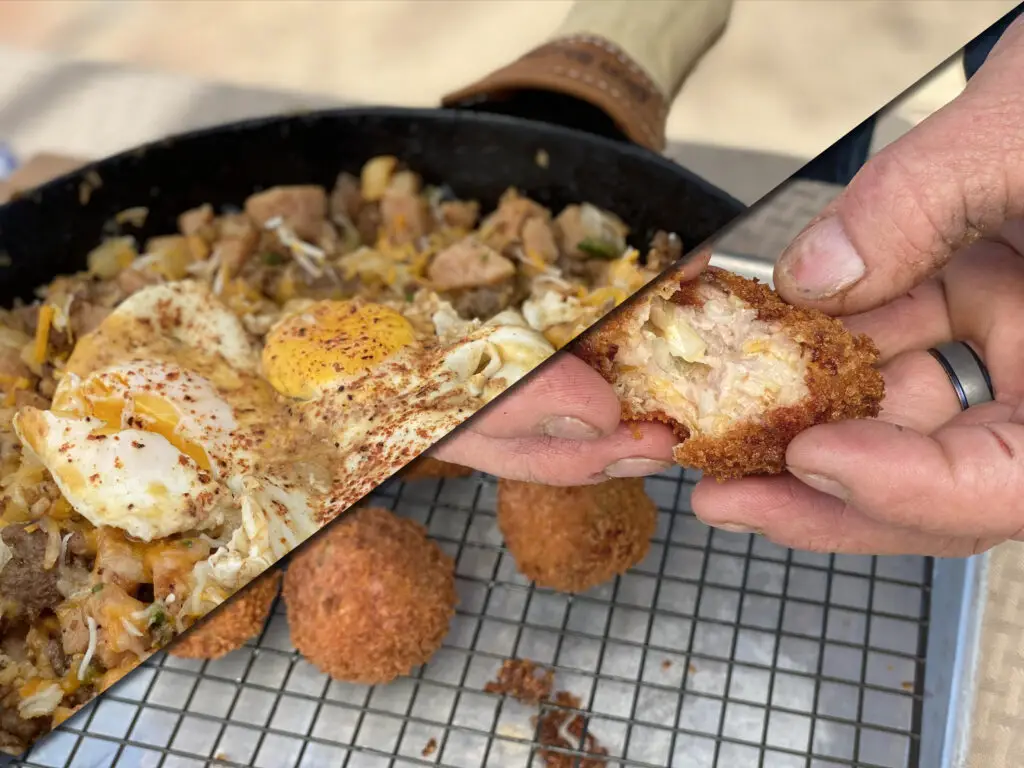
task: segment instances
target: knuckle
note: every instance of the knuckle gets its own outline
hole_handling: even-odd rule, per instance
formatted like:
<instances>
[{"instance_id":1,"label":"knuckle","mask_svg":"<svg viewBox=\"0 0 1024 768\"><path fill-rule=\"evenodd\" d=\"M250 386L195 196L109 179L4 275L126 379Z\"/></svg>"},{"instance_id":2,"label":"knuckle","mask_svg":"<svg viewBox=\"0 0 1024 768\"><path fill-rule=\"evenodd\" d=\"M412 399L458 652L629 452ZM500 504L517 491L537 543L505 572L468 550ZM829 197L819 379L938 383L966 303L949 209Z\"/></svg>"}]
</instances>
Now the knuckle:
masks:
<instances>
[{"instance_id":1,"label":"knuckle","mask_svg":"<svg viewBox=\"0 0 1024 768\"><path fill-rule=\"evenodd\" d=\"M915 273L938 266L948 249L949 240L964 226L965 219L960 196L941 165L929 157L908 148L894 145L883 150L868 162L850 185L848 205L855 206L859 214L866 218L865 225L888 234L887 246L895 251L897 266Z\"/></svg>"}]
</instances>

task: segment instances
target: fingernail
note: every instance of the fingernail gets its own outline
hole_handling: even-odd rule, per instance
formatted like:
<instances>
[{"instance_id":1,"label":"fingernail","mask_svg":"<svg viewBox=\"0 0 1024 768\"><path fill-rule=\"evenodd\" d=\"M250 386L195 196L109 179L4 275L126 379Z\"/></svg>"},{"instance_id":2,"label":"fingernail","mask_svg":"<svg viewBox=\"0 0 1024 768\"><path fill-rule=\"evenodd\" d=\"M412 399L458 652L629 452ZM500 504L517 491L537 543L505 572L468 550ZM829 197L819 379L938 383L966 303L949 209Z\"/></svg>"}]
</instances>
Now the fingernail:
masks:
<instances>
[{"instance_id":1,"label":"fingernail","mask_svg":"<svg viewBox=\"0 0 1024 768\"><path fill-rule=\"evenodd\" d=\"M647 458L636 457L618 460L605 468L604 474L611 478L622 478L641 477L658 474L673 465L669 462L665 462Z\"/></svg>"},{"instance_id":2,"label":"fingernail","mask_svg":"<svg viewBox=\"0 0 1024 768\"><path fill-rule=\"evenodd\" d=\"M849 499L850 495L849 491L841 484L833 479L821 474L805 472L801 470L793 468L789 468L789 472L806 485L821 492L845 501Z\"/></svg>"},{"instance_id":3,"label":"fingernail","mask_svg":"<svg viewBox=\"0 0 1024 768\"><path fill-rule=\"evenodd\" d=\"M790 287L804 297L812 300L831 297L855 284L865 275L866 266L848 238L837 216L828 216L800 236L779 258L778 266Z\"/></svg>"},{"instance_id":4,"label":"fingernail","mask_svg":"<svg viewBox=\"0 0 1024 768\"><path fill-rule=\"evenodd\" d=\"M550 417L540 425L540 432L546 436L561 439L586 441L596 439L601 436L601 431L596 427L577 418L564 416Z\"/></svg>"}]
</instances>

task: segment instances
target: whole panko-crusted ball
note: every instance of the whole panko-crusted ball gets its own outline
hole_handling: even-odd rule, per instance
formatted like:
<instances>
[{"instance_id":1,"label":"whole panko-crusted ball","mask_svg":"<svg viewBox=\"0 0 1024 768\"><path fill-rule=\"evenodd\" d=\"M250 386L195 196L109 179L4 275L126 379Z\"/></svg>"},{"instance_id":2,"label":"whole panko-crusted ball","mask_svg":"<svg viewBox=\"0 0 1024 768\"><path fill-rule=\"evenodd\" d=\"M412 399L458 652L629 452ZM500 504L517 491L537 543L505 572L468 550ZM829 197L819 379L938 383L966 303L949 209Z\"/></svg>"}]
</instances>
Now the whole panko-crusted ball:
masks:
<instances>
[{"instance_id":1,"label":"whole panko-crusted ball","mask_svg":"<svg viewBox=\"0 0 1024 768\"><path fill-rule=\"evenodd\" d=\"M261 632L280 588L282 579L280 571L275 570L259 577L224 606L215 610L212 615L189 631L169 648L169 654L181 658L218 659L239 648Z\"/></svg>"},{"instance_id":2,"label":"whole panko-crusted ball","mask_svg":"<svg viewBox=\"0 0 1024 768\"><path fill-rule=\"evenodd\" d=\"M429 479L450 479L467 477L473 474L473 469L456 464L426 456L414 460L402 470L399 476L403 481L410 482Z\"/></svg>"},{"instance_id":3,"label":"whole panko-crusted ball","mask_svg":"<svg viewBox=\"0 0 1024 768\"><path fill-rule=\"evenodd\" d=\"M571 593L583 592L625 572L646 557L657 522L657 507L646 493L643 478L611 479L600 484L578 487L556 487L502 479L498 484L497 521L508 548L521 572L540 586Z\"/></svg>"},{"instance_id":4,"label":"whole panko-crusted ball","mask_svg":"<svg viewBox=\"0 0 1024 768\"><path fill-rule=\"evenodd\" d=\"M444 641L457 601L454 579L454 562L429 538L421 525L380 508L365 508L348 513L294 556L285 577L284 592L293 644L306 659L336 680L365 684L384 684L428 661Z\"/></svg>"}]
</instances>

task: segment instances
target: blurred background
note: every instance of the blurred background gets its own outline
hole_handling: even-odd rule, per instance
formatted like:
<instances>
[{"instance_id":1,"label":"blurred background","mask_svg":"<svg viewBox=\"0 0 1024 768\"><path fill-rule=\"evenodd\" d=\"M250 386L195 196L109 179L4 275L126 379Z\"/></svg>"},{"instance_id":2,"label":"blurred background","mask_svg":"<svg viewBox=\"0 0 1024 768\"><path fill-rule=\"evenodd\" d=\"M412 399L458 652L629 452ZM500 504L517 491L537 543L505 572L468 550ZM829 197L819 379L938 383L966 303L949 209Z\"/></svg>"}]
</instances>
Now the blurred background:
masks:
<instances>
[{"instance_id":1,"label":"blurred background","mask_svg":"<svg viewBox=\"0 0 1024 768\"><path fill-rule=\"evenodd\" d=\"M556 30L572 0L225 0L0 0L0 45L5 47L0 74L0 141L13 142L20 151L65 151L91 158L192 125L291 107L343 102L434 106L443 93L468 83L531 49ZM669 123L670 155L746 200L756 199L853 125L886 103L1016 3L1003 0L736 0L728 31L690 77L673 106ZM878 130L876 144L884 144L952 98L965 83L957 61L896 106ZM84 67L53 64L55 55L67 61L101 62L87 71L105 74L106 81L83 80ZM143 88L135 74L142 69L164 74ZM687 0L634 0L637 14L654 3ZM210 83L226 84L215 93Z\"/></svg>"}]
</instances>

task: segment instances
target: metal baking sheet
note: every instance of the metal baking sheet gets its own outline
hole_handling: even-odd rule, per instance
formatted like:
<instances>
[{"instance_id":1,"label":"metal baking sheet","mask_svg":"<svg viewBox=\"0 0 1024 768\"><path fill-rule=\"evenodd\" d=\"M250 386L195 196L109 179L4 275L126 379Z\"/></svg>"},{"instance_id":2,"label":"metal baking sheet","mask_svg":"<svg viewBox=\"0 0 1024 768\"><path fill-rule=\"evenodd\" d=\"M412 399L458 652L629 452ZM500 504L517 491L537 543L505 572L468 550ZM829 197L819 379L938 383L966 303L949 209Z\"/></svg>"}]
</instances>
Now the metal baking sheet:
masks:
<instances>
[{"instance_id":1,"label":"metal baking sheet","mask_svg":"<svg viewBox=\"0 0 1024 768\"><path fill-rule=\"evenodd\" d=\"M186 661L159 654L40 743L21 766L86 768L113 766L180 768L209 765L316 768L437 765L447 768L517 768L538 765L530 709L481 691L507 657L526 657L555 667L557 686L580 696L591 716L590 729L611 753L610 766L698 768L832 768L838 766L901 768L918 765L931 569L926 558L819 555L786 550L757 537L709 530L693 517L688 502L696 475L675 471L647 480L648 491L660 508L658 528L647 558L623 577L575 598L534 587L517 573L494 522L495 479L486 477L386 485L376 495L377 501L427 525L430 535L456 559L460 605L445 644L432 661L407 678L376 688L332 682L292 651L283 604L278 605L261 636L245 648L215 662ZM431 738L438 744L433 755L422 754Z\"/></svg>"}]
</instances>

